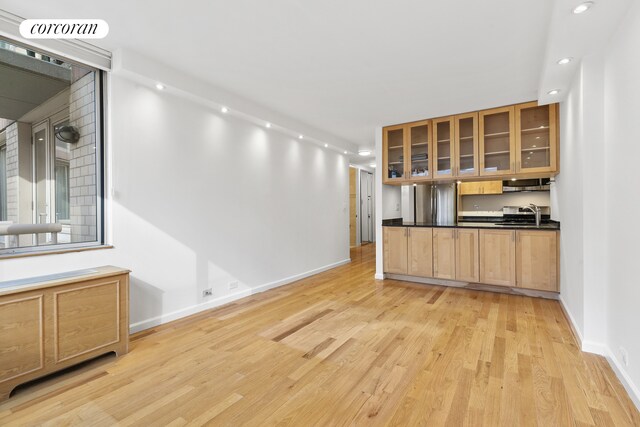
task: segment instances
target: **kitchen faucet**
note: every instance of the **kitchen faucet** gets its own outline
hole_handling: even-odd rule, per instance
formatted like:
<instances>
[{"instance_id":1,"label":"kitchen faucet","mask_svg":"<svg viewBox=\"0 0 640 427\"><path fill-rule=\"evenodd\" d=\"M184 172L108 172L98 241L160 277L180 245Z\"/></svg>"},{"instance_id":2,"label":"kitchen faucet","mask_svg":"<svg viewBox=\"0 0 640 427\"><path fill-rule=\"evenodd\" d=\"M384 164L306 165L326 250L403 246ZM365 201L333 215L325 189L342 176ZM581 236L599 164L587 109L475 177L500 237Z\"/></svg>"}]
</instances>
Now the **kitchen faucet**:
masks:
<instances>
[{"instance_id":1,"label":"kitchen faucet","mask_svg":"<svg viewBox=\"0 0 640 427\"><path fill-rule=\"evenodd\" d=\"M530 205L522 207L522 209L528 210L534 213L535 215L536 227L540 227L541 219L541 208L534 204L530 204Z\"/></svg>"}]
</instances>

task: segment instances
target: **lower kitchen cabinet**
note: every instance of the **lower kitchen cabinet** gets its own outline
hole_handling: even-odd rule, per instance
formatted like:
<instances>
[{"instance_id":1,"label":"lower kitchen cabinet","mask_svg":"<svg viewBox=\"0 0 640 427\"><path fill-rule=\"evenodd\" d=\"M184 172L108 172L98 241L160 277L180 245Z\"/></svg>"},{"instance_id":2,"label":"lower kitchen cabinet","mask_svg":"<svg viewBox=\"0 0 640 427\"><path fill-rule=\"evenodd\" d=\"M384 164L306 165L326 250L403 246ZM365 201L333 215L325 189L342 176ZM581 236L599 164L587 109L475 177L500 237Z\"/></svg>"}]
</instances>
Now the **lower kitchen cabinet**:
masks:
<instances>
[{"instance_id":1,"label":"lower kitchen cabinet","mask_svg":"<svg viewBox=\"0 0 640 427\"><path fill-rule=\"evenodd\" d=\"M408 261L407 227L383 227L383 240L384 262L384 271L389 273L402 274L407 274L408 270Z\"/></svg>"},{"instance_id":2,"label":"lower kitchen cabinet","mask_svg":"<svg viewBox=\"0 0 640 427\"><path fill-rule=\"evenodd\" d=\"M456 280L470 282L480 282L479 265L479 229L456 229Z\"/></svg>"},{"instance_id":3,"label":"lower kitchen cabinet","mask_svg":"<svg viewBox=\"0 0 640 427\"><path fill-rule=\"evenodd\" d=\"M455 233L456 229L452 228L435 228L433 231L433 277L445 279L455 280L456 272L456 262Z\"/></svg>"},{"instance_id":4,"label":"lower kitchen cabinet","mask_svg":"<svg viewBox=\"0 0 640 427\"><path fill-rule=\"evenodd\" d=\"M504 286L516 286L516 253L515 230L503 230L479 229L480 277L480 283Z\"/></svg>"},{"instance_id":5,"label":"lower kitchen cabinet","mask_svg":"<svg viewBox=\"0 0 640 427\"><path fill-rule=\"evenodd\" d=\"M408 274L413 276L424 277L433 277L433 233L432 228L419 228L408 228Z\"/></svg>"},{"instance_id":6,"label":"lower kitchen cabinet","mask_svg":"<svg viewBox=\"0 0 640 427\"><path fill-rule=\"evenodd\" d=\"M517 233L516 257L517 287L558 292L558 233L555 231L536 231L518 230Z\"/></svg>"}]
</instances>

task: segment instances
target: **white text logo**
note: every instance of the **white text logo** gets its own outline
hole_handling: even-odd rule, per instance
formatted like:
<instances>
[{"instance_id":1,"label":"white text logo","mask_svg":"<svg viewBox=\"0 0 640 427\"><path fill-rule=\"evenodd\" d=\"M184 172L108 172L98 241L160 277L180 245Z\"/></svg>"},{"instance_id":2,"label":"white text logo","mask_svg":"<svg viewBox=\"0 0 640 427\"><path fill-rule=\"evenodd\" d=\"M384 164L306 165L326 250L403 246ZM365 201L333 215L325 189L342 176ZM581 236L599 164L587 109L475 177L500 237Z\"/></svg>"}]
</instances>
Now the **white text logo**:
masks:
<instances>
[{"instance_id":1,"label":"white text logo","mask_svg":"<svg viewBox=\"0 0 640 427\"><path fill-rule=\"evenodd\" d=\"M21 23L19 29L22 36L29 39L98 39L103 38L108 34L109 28L108 24L104 20L96 19L27 19Z\"/></svg>"}]
</instances>

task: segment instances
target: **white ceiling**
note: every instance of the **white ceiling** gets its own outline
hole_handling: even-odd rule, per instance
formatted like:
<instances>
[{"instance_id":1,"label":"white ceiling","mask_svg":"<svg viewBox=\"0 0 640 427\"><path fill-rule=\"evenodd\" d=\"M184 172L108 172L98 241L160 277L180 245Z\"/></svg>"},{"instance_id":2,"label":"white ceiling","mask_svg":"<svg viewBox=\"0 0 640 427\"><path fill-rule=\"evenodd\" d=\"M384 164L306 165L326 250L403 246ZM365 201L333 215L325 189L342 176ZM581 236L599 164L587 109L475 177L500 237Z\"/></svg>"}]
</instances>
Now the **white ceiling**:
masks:
<instances>
[{"instance_id":1,"label":"white ceiling","mask_svg":"<svg viewBox=\"0 0 640 427\"><path fill-rule=\"evenodd\" d=\"M559 30L550 28L555 9L569 7L581 0L394 0L326 0L314 2L295 0L172 1L130 0L87 1L71 0L0 0L0 8L26 18L104 18L110 25L109 37L94 43L110 50L120 48L131 49L204 80L363 147L373 147L374 127L536 99L544 86L541 76L553 56L547 52L553 44L548 35Z\"/></svg>"}]
</instances>

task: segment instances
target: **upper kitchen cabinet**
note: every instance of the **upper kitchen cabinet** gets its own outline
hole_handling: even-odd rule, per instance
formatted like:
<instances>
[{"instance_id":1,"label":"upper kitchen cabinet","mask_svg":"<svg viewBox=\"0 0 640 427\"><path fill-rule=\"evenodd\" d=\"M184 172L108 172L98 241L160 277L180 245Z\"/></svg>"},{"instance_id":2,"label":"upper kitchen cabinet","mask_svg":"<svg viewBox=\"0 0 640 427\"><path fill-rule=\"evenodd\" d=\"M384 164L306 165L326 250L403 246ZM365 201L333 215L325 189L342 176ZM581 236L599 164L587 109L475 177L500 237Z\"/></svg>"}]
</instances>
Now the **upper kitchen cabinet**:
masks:
<instances>
[{"instance_id":1,"label":"upper kitchen cabinet","mask_svg":"<svg viewBox=\"0 0 640 427\"><path fill-rule=\"evenodd\" d=\"M514 106L509 106L479 112L479 134L480 176L486 176L507 175L514 174L516 170L515 161Z\"/></svg>"},{"instance_id":2,"label":"upper kitchen cabinet","mask_svg":"<svg viewBox=\"0 0 640 427\"><path fill-rule=\"evenodd\" d=\"M516 153L516 173L530 173L557 172L557 104L539 106L537 102L515 105Z\"/></svg>"},{"instance_id":3,"label":"upper kitchen cabinet","mask_svg":"<svg viewBox=\"0 0 640 427\"><path fill-rule=\"evenodd\" d=\"M433 147L434 169L434 175L436 178L451 177L456 175L455 165L454 148L455 143L454 134L454 117L449 117L432 120L433 126L434 142Z\"/></svg>"},{"instance_id":4,"label":"upper kitchen cabinet","mask_svg":"<svg viewBox=\"0 0 640 427\"><path fill-rule=\"evenodd\" d=\"M409 138L408 150L406 167L410 173L408 174L412 181L417 181L431 179L432 175L430 164L432 140L431 133L431 120L427 120L406 125Z\"/></svg>"},{"instance_id":5,"label":"upper kitchen cabinet","mask_svg":"<svg viewBox=\"0 0 640 427\"><path fill-rule=\"evenodd\" d=\"M408 152L405 142L406 134L406 126L402 125L383 128L383 164L385 172L383 178L383 183L397 183L402 182L405 178L405 152Z\"/></svg>"},{"instance_id":6,"label":"upper kitchen cabinet","mask_svg":"<svg viewBox=\"0 0 640 427\"><path fill-rule=\"evenodd\" d=\"M468 114L458 115L454 117L455 124L454 128L455 144L455 158L456 176L462 177L467 176L476 176L479 174L478 161L478 113L470 113Z\"/></svg>"}]
</instances>

